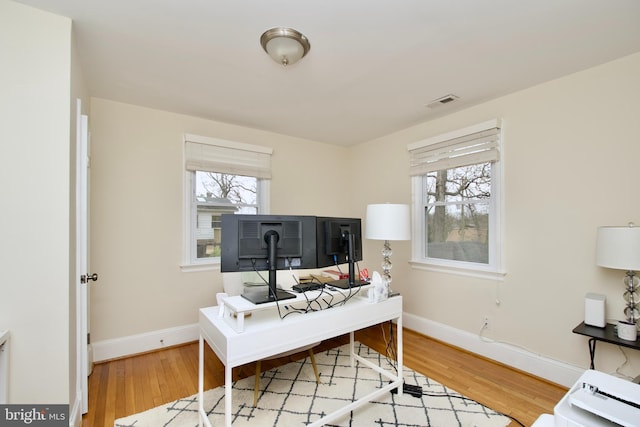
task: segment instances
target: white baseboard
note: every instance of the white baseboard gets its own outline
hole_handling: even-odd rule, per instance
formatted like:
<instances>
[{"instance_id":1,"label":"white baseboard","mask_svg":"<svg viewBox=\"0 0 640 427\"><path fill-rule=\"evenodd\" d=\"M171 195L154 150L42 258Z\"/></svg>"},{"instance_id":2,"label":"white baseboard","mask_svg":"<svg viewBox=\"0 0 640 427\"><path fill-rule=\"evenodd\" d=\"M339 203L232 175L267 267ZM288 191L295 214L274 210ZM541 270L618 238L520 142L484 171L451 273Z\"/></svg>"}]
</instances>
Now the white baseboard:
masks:
<instances>
[{"instance_id":1,"label":"white baseboard","mask_svg":"<svg viewBox=\"0 0 640 427\"><path fill-rule=\"evenodd\" d=\"M69 427L81 427L82 421L82 417L81 404L82 404L80 396L76 396L75 401L70 405L69 412Z\"/></svg>"},{"instance_id":2,"label":"white baseboard","mask_svg":"<svg viewBox=\"0 0 640 427\"><path fill-rule=\"evenodd\" d=\"M585 369L554 360L504 342L490 342L481 340L479 336L462 330L405 312L403 316L403 326L407 328L504 364L569 388L574 385ZM106 340L92 343L94 360L98 362L132 355L194 341L199 338L198 325L192 324L179 327L172 328L110 340Z\"/></svg>"},{"instance_id":3,"label":"white baseboard","mask_svg":"<svg viewBox=\"0 0 640 427\"><path fill-rule=\"evenodd\" d=\"M403 316L403 326L407 328L436 339L461 348L547 380L569 388L574 385L580 376L584 373L585 369L551 359L507 343L480 339L478 335L464 331L427 319L405 312Z\"/></svg>"},{"instance_id":4,"label":"white baseboard","mask_svg":"<svg viewBox=\"0 0 640 427\"><path fill-rule=\"evenodd\" d=\"M194 341L199 339L199 331L198 324L192 324L179 327L171 328L135 335L128 336L116 339L105 340L92 343L93 351L93 358L95 362L103 361L137 354Z\"/></svg>"}]
</instances>

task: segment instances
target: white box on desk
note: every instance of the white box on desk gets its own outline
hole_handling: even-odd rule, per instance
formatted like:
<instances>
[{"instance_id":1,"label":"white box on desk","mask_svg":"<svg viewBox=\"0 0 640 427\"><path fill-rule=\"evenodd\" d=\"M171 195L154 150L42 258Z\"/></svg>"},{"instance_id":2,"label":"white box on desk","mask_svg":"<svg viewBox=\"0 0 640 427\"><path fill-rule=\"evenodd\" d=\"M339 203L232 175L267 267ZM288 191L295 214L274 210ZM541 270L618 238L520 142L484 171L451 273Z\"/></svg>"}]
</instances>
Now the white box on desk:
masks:
<instances>
[{"instance_id":1,"label":"white box on desk","mask_svg":"<svg viewBox=\"0 0 640 427\"><path fill-rule=\"evenodd\" d=\"M585 297L585 318L584 323L587 325L599 327L605 327L606 323L605 318L605 303L606 299L605 295L593 293L587 293Z\"/></svg>"}]
</instances>

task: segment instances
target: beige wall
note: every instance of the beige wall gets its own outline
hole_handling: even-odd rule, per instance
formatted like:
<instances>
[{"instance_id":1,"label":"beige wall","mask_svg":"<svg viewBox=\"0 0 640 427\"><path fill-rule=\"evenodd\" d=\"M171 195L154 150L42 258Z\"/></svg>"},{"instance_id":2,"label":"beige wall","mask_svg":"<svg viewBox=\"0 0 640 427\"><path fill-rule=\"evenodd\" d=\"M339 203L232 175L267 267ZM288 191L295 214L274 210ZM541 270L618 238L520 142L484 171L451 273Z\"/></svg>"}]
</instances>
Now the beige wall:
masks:
<instances>
[{"instance_id":1,"label":"beige wall","mask_svg":"<svg viewBox=\"0 0 640 427\"><path fill-rule=\"evenodd\" d=\"M222 290L220 271L181 272L183 240L183 135L187 133L273 147L274 151L272 160L273 176L271 183L271 213L292 214L349 215L351 205L348 179L349 150L285 136L94 98L91 107L92 152L91 157L91 261L93 270L100 275L100 281L92 288L91 331L93 342L108 340L197 323L197 308L215 305L215 293Z\"/></svg>"},{"instance_id":2,"label":"beige wall","mask_svg":"<svg viewBox=\"0 0 640 427\"><path fill-rule=\"evenodd\" d=\"M9 403L67 404L71 393L69 385L70 265L69 227L70 217L70 133L70 52L71 20L4 0L0 0L0 56L3 60L0 69L0 171L2 214L0 225L0 256L2 263L0 270L0 329L9 329L11 334Z\"/></svg>"},{"instance_id":3,"label":"beige wall","mask_svg":"<svg viewBox=\"0 0 640 427\"><path fill-rule=\"evenodd\" d=\"M595 229L598 225L640 222L634 165L640 146L632 137L640 133L635 101L640 95L640 53L541 85L347 149L99 99L92 100L92 211L93 265L103 278L94 289L92 304L92 336L99 341L194 323L196 308L212 304L214 293L221 288L218 272L181 273L180 268L182 244L182 136L184 132L274 147L272 213L365 216L366 204L384 202L411 203L411 192L406 144L493 118L504 119L505 202L504 231L506 278L502 281L466 277L409 268L410 242L393 242L394 288L404 293L406 313L476 334L485 315L491 317L491 328L485 336L540 356L585 368L589 365L586 339L570 332L583 319L584 293L595 292L607 294L607 318L618 319L622 310L622 272L601 269L594 264ZM623 363L623 356L615 347L603 345L598 348L598 368L610 372ZM379 270L381 241L365 241L363 266ZM633 364L638 364L638 355L628 352Z\"/></svg>"},{"instance_id":4,"label":"beige wall","mask_svg":"<svg viewBox=\"0 0 640 427\"><path fill-rule=\"evenodd\" d=\"M607 318L621 318L623 273L594 266L595 227L640 221L636 189L639 127L637 101L640 97L640 53L598 67L522 91L349 149L100 99L91 100L90 126L92 133L92 270L102 276L92 293L92 340L103 341L195 323L197 308L213 304L214 294L222 288L218 271L181 272L183 199L182 134L190 133L274 147L271 212L364 217L366 204L384 202L409 203L411 196L406 147L408 143L496 117L504 120L506 278L502 282L411 269L409 242L393 242L394 287L404 294L407 313L476 334L483 316L491 316L490 338L522 347L532 353L582 367L588 366L586 339L569 332L583 317L583 297L587 291L607 294ZM71 21L5 0L0 0L0 38L21 42L0 44L0 56L13 59L0 68L0 118L0 178L3 183L0 255L5 262L0 270L0 329L10 329L12 337L10 400L14 403L65 403L73 398L73 311L74 261L70 258L72 178L69 101L84 92L71 47ZM611 373L625 358L616 347L598 346L598 368ZM379 269L381 242L365 240L365 267ZM632 364L622 370L631 375L638 372L639 356L627 350ZM19 157L30 157L29 163L14 161ZM40 363L46 348L47 364Z\"/></svg>"},{"instance_id":5,"label":"beige wall","mask_svg":"<svg viewBox=\"0 0 640 427\"><path fill-rule=\"evenodd\" d=\"M478 279L409 268L410 246L408 242L393 242L394 284L405 296L405 311L470 333L479 333L483 316L491 316L491 327L486 336L547 357L585 368L589 365L586 339L570 332L584 318L584 293L595 292L607 295L606 317L614 320L622 318L624 272L600 268L595 265L595 235L597 227L603 225L624 225L631 220L640 225L640 199L638 195L638 160L640 156L640 108L640 53L525 90L382 138L354 149L354 156L390 172L354 177L354 187L359 191L358 204L363 215L366 203L389 201L410 203L406 144L493 118L502 118L504 123L505 201L504 235L506 276L504 281ZM625 361L623 354L613 346L598 345L597 368L610 373ZM640 366L638 353L625 349L633 364L622 371L629 375L636 375ZM365 257L370 260L380 246L378 242L366 242Z\"/></svg>"}]
</instances>

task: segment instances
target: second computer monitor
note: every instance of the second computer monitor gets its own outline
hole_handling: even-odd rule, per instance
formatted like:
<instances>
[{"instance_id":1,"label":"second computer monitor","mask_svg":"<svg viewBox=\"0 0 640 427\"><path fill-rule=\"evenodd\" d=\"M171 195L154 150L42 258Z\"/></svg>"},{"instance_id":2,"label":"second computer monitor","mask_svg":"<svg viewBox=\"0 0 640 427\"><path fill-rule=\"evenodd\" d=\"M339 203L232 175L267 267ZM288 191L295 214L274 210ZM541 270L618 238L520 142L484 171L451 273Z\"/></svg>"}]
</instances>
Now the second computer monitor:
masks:
<instances>
[{"instance_id":1,"label":"second computer monitor","mask_svg":"<svg viewBox=\"0 0 640 427\"><path fill-rule=\"evenodd\" d=\"M317 217L316 223L317 231L317 248L318 268L333 266L362 260L362 247L361 218ZM352 245L353 259L349 259L349 244L350 240Z\"/></svg>"}]
</instances>

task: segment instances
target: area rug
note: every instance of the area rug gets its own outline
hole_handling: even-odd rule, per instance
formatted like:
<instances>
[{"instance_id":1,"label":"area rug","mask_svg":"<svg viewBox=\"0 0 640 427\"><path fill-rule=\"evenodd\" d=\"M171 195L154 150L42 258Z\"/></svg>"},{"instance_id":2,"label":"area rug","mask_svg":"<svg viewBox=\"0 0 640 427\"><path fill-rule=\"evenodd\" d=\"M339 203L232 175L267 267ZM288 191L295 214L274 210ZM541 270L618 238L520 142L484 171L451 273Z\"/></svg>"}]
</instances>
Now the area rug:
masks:
<instances>
[{"instance_id":1,"label":"area rug","mask_svg":"<svg viewBox=\"0 0 640 427\"><path fill-rule=\"evenodd\" d=\"M264 427L269 426L305 426L331 412L337 407L343 406L375 389L388 384L388 379L360 363L351 367L348 344L315 355L322 384L317 384L309 357L261 373L260 392L257 407L253 406L254 376L233 383L232 426ZM404 367L403 376L406 384L422 386L423 396L415 397L405 393L401 396L389 392L380 398L362 406L349 414L329 425L334 426L366 426L485 427L504 427L510 422L509 418L459 394L424 376ZM198 425L198 394L140 413L116 420L115 427L193 427ZM213 426L224 426L224 386L205 392L204 407ZM373 363L386 369L393 365L386 357L360 343L356 343L356 352Z\"/></svg>"}]
</instances>

